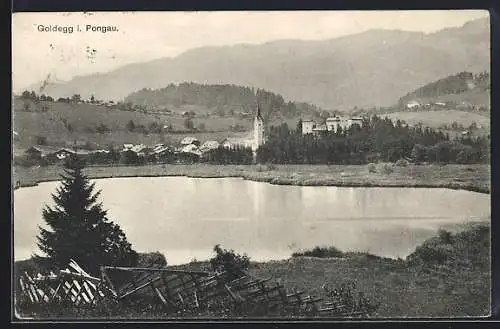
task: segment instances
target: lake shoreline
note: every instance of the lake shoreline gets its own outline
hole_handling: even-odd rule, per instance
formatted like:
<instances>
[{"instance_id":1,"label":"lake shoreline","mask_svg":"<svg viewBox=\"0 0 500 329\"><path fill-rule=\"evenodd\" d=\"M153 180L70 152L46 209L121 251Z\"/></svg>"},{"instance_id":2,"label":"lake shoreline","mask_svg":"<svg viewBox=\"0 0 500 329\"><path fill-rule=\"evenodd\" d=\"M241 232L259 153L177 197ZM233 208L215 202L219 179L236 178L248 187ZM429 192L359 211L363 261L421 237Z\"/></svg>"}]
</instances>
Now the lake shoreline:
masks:
<instances>
[{"instance_id":1,"label":"lake shoreline","mask_svg":"<svg viewBox=\"0 0 500 329\"><path fill-rule=\"evenodd\" d=\"M195 165L156 165L134 166L91 166L85 168L86 174L92 179L126 178L139 177L177 177L200 178L241 178L245 180L268 183L272 185L305 186L365 187L424 188L444 188L456 190L463 190L485 194L490 194L489 173L489 165L449 165L445 166L425 165L402 167L394 167L394 172L388 174L376 173L369 173L366 166L342 165L249 165ZM17 176L14 180L14 189L36 186L40 183L60 180L59 174L63 171L61 166L50 166L49 167L29 168L15 167ZM447 174L441 176L439 172Z\"/></svg>"}]
</instances>

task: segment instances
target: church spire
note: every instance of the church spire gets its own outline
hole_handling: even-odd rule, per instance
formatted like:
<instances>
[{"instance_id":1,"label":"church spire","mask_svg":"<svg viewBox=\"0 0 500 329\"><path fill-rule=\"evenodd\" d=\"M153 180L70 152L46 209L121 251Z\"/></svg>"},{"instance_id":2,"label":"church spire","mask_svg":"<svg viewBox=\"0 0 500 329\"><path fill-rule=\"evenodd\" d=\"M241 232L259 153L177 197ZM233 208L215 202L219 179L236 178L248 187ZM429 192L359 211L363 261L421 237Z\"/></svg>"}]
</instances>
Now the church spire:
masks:
<instances>
[{"instance_id":1,"label":"church spire","mask_svg":"<svg viewBox=\"0 0 500 329\"><path fill-rule=\"evenodd\" d=\"M262 120L261 112L260 107L257 103L257 107L256 118Z\"/></svg>"}]
</instances>

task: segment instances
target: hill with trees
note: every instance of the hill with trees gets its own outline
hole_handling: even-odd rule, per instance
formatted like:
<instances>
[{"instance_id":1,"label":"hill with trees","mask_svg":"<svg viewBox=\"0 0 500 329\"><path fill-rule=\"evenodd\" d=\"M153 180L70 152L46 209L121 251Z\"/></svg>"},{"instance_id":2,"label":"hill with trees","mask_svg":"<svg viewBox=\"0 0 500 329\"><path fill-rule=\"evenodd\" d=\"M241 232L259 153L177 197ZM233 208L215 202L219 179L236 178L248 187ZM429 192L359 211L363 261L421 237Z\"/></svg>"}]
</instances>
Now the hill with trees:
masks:
<instances>
[{"instance_id":1,"label":"hill with trees","mask_svg":"<svg viewBox=\"0 0 500 329\"><path fill-rule=\"evenodd\" d=\"M440 102L451 105L469 105L477 107L483 107L489 110L490 104L490 74L487 70L476 74L466 71L457 73L427 84L407 94L399 99L399 105L405 105L411 101L415 101L424 104Z\"/></svg>"},{"instance_id":2,"label":"hill with trees","mask_svg":"<svg viewBox=\"0 0 500 329\"><path fill-rule=\"evenodd\" d=\"M130 103L141 106L147 109L158 109L161 111L177 110L184 106L189 105L194 106L192 110L195 114L202 114L211 113L221 116L248 115L253 116L257 104L261 108L261 112L265 120L274 117L283 117L288 118L305 115L314 116L320 116L321 110L316 106L305 103L298 103L284 100L283 96L265 90L227 84L221 84L211 85L192 83L182 83L177 85L171 84L164 88L156 89L144 88L131 94L125 98L125 103Z\"/></svg>"}]
</instances>

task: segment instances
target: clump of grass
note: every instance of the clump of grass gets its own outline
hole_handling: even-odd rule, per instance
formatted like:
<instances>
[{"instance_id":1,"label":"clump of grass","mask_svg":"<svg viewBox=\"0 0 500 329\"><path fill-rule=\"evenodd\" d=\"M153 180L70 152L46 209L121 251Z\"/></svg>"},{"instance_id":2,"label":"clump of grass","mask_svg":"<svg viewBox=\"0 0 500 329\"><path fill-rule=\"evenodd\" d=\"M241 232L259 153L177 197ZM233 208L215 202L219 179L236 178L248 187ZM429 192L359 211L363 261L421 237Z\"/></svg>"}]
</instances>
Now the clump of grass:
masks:
<instances>
[{"instance_id":1,"label":"clump of grass","mask_svg":"<svg viewBox=\"0 0 500 329\"><path fill-rule=\"evenodd\" d=\"M398 159L400 160L396 161L395 166L402 167L406 167L410 164L409 163L407 160L403 159Z\"/></svg>"},{"instance_id":2,"label":"clump of grass","mask_svg":"<svg viewBox=\"0 0 500 329\"><path fill-rule=\"evenodd\" d=\"M272 171L272 170L276 170L277 168L275 164L269 163L271 164L267 164L267 170Z\"/></svg>"},{"instance_id":3,"label":"clump of grass","mask_svg":"<svg viewBox=\"0 0 500 329\"><path fill-rule=\"evenodd\" d=\"M260 164L259 163L256 167L256 171L259 172L263 172L267 171L267 167Z\"/></svg>"},{"instance_id":4,"label":"clump of grass","mask_svg":"<svg viewBox=\"0 0 500 329\"><path fill-rule=\"evenodd\" d=\"M393 173L394 169L392 165L387 163L383 163L380 167L379 171L380 171L385 174L389 174Z\"/></svg>"},{"instance_id":5,"label":"clump of grass","mask_svg":"<svg viewBox=\"0 0 500 329\"><path fill-rule=\"evenodd\" d=\"M366 166L368 167L368 171L371 173L375 173L377 172L376 165L374 163L370 163Z\"/></svg>"}]
</instances>

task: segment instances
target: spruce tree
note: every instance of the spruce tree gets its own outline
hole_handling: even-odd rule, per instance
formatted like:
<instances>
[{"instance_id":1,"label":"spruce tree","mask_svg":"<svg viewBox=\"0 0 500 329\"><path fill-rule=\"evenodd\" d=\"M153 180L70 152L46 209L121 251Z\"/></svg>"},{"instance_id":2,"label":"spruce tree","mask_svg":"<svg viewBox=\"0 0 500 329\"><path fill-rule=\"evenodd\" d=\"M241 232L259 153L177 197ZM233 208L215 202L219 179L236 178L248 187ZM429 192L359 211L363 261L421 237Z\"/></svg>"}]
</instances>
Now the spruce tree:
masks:
<instances>
[{"instance_id":1,"label":"spruce tree","mask_svg":"<svg viewBox=\"0 0 500 329\"><path fill-rule=\"evenodd\" d=\"M64 165L65 174L61 174L62 184L52 196L55 203L55 208L47 206L43 209L43 218L47 225L47 229L39 226L38 246L45 256L35 255L35 259L41 267L48 269L61 269L66 267L71 259L75 260L80 266L88 272L97 275L101 265L134 266L137 262L138 255L132 248L121 228L106 217L107 211L103 210L102 203L97 201L101 191L94 193L95 183L90 183L88 177L83 174L83 163L75 158L70 158Z\"/></svg>"}]
</instances>

